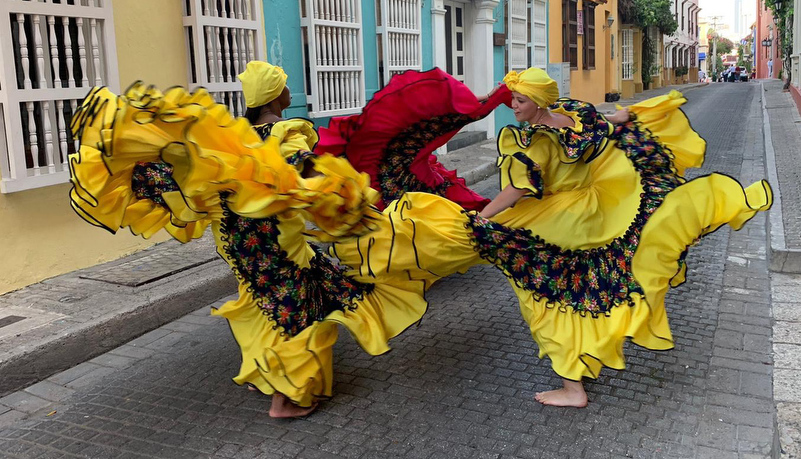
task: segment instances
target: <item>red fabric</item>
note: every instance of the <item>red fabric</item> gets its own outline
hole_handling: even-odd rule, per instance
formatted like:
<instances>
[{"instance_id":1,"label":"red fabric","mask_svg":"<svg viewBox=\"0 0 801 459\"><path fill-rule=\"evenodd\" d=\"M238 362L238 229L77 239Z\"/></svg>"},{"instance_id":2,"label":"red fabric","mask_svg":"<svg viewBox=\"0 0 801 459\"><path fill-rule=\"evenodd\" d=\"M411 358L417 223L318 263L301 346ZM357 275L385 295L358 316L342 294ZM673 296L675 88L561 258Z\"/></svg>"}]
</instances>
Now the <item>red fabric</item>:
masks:
<instances>
[{"instance_id":1,"label":"red fabric","mask_svg":"<svg viewBox=\"0 0 801 459\"><path fill-rule=\"evenodd\" d=\"M436 68L425 72L409 71L392 78L387 86L377 93L365 107L361 114L331 119L329 127L319 129L320 141L315 149L316 153L346 154L349 161L358 170L370 175L373 187L379 191L378 175L388 144L410 126L432 117L450 114L462 114L478 119L485 117L501 103L511 104L511 93L503 84L486 102L481 103L465 85L443 71ZM462 126L449 131L441 133L433 141L417 152L409 171L429 187L436 187L446 181L451 183L444 196L466 208L480 210L490 201L469 189L455 171L446 170L436 159L432 152L449 141Z\"/></svg>"}]
</instances>

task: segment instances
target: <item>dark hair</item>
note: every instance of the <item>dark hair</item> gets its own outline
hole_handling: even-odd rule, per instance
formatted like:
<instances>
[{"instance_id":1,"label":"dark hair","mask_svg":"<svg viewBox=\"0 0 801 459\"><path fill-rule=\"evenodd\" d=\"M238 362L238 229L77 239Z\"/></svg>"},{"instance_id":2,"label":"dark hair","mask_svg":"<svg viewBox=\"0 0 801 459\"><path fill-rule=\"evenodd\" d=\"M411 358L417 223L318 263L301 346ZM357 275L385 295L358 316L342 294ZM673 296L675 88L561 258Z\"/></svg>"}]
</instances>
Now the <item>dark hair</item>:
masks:
<instances>
[{"instance_id":1,"label":"dark hair","mask_svg":"<svg viewBox=\"0 0 801 459\"><path fill-rule=\"evenodd\" d=\"M258 121L261 111L261 106L257 107L249 107L246 109L244 117L252 124L250 125L255 125Z\"/></svg>"}]
</instances>

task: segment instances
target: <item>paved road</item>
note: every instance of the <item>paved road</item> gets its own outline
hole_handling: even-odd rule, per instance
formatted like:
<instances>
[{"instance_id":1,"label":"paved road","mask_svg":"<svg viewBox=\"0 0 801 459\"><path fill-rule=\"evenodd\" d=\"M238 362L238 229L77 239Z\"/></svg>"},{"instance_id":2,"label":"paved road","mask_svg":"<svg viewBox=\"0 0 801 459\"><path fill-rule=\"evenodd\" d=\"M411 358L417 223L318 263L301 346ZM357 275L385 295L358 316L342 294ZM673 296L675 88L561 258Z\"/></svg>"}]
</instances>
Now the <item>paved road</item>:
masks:
<instances>
[{"instance_id":1,"label":"paved road","mask_svg":"<svg viewBox=\"0 0 801 459\"><path fill-rule=\"evenodd\" d=\"M0 455L12 457L299 457L372 457L455 458L531 457L544 458L765 457L771 453L774 435L774 411L771 397L770 308L764 250L764 220L757 219L748 230L731 235L727 228L713 233L690 251L688 282L669 294L667 303L677 346L673 351L653 352L629 346L627 371L604 370L598 380L587 384L591 404L584 410L543 407L533 400L534 393L559 384L547 361L541 361L517 309L516 300L502 275L485 266L441 282L430 293L431 309L421 324L394 341L392 353L376 357L366 356L344 332L336 350L334 397L307 419L283 421L267 418L268 399L234 385L230 380L238 368L238 350L224 321L207 316L208 306L97 359L57 376L54 384L39 389L73 391L48 417L50 408L0 431ZM711 142L705 166L697 175L716 170L738 177L761 176L761 134L754 121L758 113L755 84L716 84L690 92L687 111L695 127ZM486 195L497 186L497 176L475 186Z\"/></svg>"}]
</instances>

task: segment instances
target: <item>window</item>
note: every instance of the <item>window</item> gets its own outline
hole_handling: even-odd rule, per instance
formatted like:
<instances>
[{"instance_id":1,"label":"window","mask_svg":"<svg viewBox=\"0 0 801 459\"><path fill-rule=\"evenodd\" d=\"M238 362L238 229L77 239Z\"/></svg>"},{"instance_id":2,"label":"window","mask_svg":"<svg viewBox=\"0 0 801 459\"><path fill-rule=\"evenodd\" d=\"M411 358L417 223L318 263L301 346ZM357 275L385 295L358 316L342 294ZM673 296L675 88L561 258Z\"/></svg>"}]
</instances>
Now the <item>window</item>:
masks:
<instances>
[{"instance_id":1,"label":"window","mask_svg":"<svg viewBox=\"0 0 801 459\"><path fill-rule=\"evenodd\" d=\"M378 59L380 86L385 86L392 76L410 69L422 70L421 25L421 9L420 0L376 0Z\"/></svg>"},{"instance_id":2,"label":"window","mask_svg":"<svg viewBox=\"0 0 801 459\"><path fill-rule=\"evenodd\" d=\"M357 113L365 103L363 48L361 6L361 0L345 0L334 2L321 2L310 0L301 0L301 33L304 50L303 58L305 69L306 91L309 116L314 117L336 116Z\"/></svg>"},{"instance_id":3,"label":"window","mask_svg":"<svg viewBox=\"0 0 801 459\"><path fill-rule=\"evenodd\" d=\"M562 5L563 25L562 30L563 52L563 61L570 63L571 69L578 69L578 52L577 37L578 33L577 14L577 0L563 0Z\"/></svg>"},{"instance_id":4,"label":"window","mask_svg":"<svg viewBox=\"0 0 801 459\"><path fill-rule=\"evenodd\" d=\"M237 77L251 60L265 60L263 28L259 4L251 0L234 0L227 2L218 2L211 0L191 0L184 3L184 24L188 56L190 84L205 87L218 103L225 105L234 116L243 116L246 109L243 95Z\"/></svg>"},{"instance_id":5,"label":"window","mask_svg":"<svg viewBox=\"0 0 801 459\"><path fill-rule=\"evenodd\" d=\"M90 87L98 85L109 85L113 91L119 91L119 81L111 2L107 0L94 0L70 3L62 1L45 0L36 2L0 1L0 40L3 44L2 66L9 71L0 71L0 191L8 193L69 182L68 155L76 151L77 139L73 138L69 127L72 115Z\"/></svg>"},{"instance_id":6,"label":"window","mask_svg":"<svg viewBox=\"0 0 801 459\"><path fill-rule=\"evenodd\" d=\"M622 48L621 52L622 70L622 79L627 80L633 80L634 66L633 59L634 55L633 50L633 29L623 29L621 32L621 44Z\"/></svg>"},{"instance_id":7,"label":"window","mask_svg":"<svg viewBox=\"0 0 801 459\"><path fill-rule=\"evenodd\" d=\"M528 10L527 0L507 0L507 35L508 63L507 70L521 71L527 69L529 64L528 41L529 43Z\"/></svg>"},{"instance_id":8,"label":"window","mask_svg":"<svg viewBox=\"0 0 801 459\"><path fill-rule=\"evenodd\" d=\"M595 3L585 2L584 11L584 24L583 37L584 41L583 54L583 69L588 70L595 69L596 60L595 43Z\"/></svg>"}]
</instances>

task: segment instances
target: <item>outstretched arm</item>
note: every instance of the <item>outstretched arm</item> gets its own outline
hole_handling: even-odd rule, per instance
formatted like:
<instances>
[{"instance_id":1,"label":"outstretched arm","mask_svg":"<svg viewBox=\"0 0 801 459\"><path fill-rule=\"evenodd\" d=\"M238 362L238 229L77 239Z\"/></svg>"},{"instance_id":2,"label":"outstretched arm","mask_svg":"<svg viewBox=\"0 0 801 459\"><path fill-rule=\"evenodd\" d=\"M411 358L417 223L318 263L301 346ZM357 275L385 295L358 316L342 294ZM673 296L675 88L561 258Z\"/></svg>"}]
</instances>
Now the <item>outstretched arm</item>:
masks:
<instances>
[{"instance_id":1,"label":"outstretched arm","mask_svg":"<svg viewBox=\"0 0 801 459\"><path fill-rule=\"evenodd\" d=\"M610 122L614 124L621 124L630 121L630 113L628 108L624 108L619 110L618 110L613 114L606 116L606 119Z\"/></svg>"},{"instance_id":2,"label":"outstretched arm","mask_svg":"<svg viewBox=\"0 0 801 459\"><path fill-rule=\"evenodd\" d=\"M518 189L508 184L479 214L481 217L490 218L502 211L512 206L529 191L524 189Z\"/></svg>"}]
</instances>

